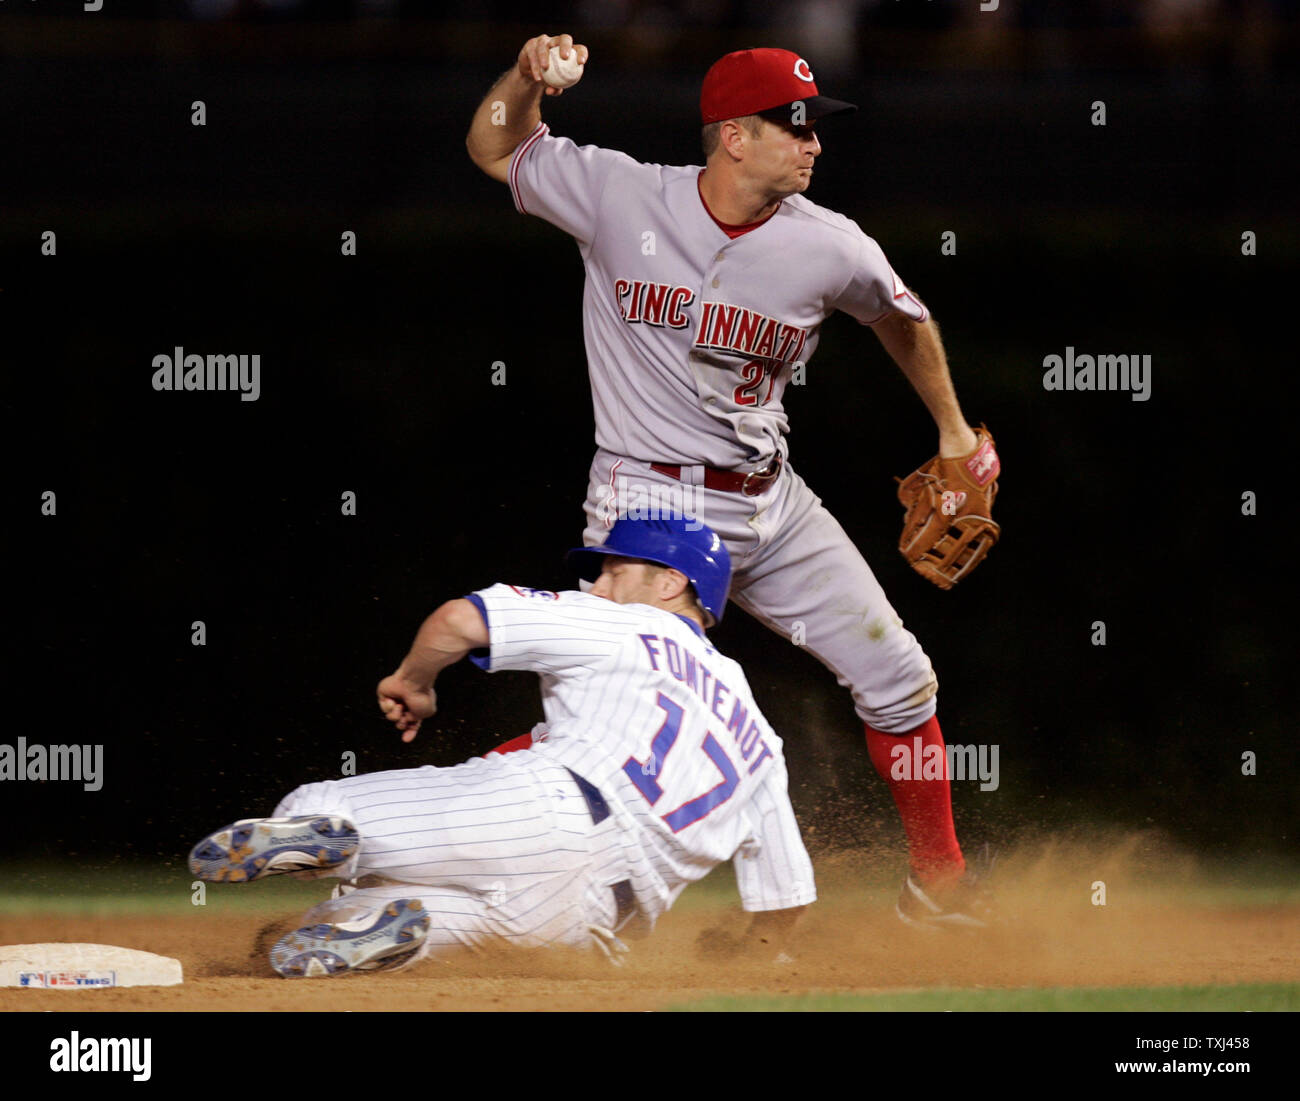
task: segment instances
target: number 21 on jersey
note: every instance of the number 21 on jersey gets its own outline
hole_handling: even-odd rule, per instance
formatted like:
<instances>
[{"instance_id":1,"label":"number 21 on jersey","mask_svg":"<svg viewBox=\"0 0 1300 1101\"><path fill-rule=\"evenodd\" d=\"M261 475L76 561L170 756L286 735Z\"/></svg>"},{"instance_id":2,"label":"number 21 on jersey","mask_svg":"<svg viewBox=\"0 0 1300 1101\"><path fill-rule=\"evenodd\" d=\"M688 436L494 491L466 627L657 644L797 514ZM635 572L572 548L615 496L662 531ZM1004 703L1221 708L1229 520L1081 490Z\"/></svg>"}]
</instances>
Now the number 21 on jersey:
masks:
<instances>
[{"instance_id":1,"label":"number 21 on jersey","mask_svg":"<svg viewBox=\"0 0 1300 1101\"><path fill-rule=\"evenodd\" d=\"M665 712L665 719L652 741L650 757L645 763L630 756L623 766L624 772L653 808L665 794L659 780L663 773L668 755L682 732L684 709L662 693L657 693L656 705ZM739 783L739 774L723 749L711 733L707 732L699 748L715 765L722 778L717 785L660 816L675 834L702 818L731 797Z\"/></svg>"},{"instance_id":2,"label":"number 21 on jersey","mask_svg":"<svg viewBox=\"0 0 1300 1101\"><path fill-rule=\"evenodd\" d=\"M745 381L736 387L732 398L736 405L744 407L761 404L766 405L771 399L778 372L778 365L758 360L749 360L741 369L741 374ZM760 403L758 393L766 376L768 381L765 395Z\"/></svg>"}]
</instances>

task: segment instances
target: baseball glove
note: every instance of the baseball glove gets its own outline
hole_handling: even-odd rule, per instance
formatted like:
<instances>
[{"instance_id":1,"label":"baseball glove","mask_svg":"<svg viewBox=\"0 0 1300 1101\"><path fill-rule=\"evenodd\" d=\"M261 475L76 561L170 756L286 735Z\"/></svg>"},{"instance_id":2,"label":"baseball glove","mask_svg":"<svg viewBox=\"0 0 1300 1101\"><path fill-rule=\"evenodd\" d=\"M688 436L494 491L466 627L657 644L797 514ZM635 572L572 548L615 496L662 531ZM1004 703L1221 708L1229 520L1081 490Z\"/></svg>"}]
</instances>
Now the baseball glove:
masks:
<instances>
[{"instance_id":1,"label":"baseball glove","mask_svg":"<svg viewBox=\"0 0 1300 1101\"><path fill-rule=\"evenodd\" d=\"M1001 527L990 518L1001 464L991 434L981 424L975 449L962 457L943 458L936 456L899 482L898 497L906 511L899 549L912 568L941 589L950 589L979 564L998 539Z\"/></svg>"}]
</instances>

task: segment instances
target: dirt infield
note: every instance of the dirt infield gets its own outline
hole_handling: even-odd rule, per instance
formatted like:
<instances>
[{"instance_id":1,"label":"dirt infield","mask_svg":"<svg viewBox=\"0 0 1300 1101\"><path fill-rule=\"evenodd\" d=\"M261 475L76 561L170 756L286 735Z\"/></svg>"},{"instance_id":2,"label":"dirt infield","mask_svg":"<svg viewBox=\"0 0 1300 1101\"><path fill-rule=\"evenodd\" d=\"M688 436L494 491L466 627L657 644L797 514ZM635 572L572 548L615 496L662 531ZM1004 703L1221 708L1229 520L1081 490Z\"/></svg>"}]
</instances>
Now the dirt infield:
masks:
<instances>
[{"instance_id":1,"label":"dirt infield","mask_svg":"<svg viewBox=\"0 0 1300 1101\"><path fill-rule=\"evenodd\" d=\"M1059 850L1020 864L998 894L1011 919L1005 927L975 936L923 935L904 928L891 914L886 896L863 894L853 859L819 867L823 898L805 917L797 963L778 966L701 959L695 941L707 927L743 927L744 917L726 906L685 908L665 916L654 938L634 944L631 961L621 970L572 952L502 952L425 963L403 973L290 983L269 973L265 949L298 916L222 918L202 910L175 916L76 917L29 915L0 918L0 944L58 940L112 943L177 957L184 967L185 983L176 988L73 991L0 990L0 1010L597 1010L655 1010L716 995L745 996L949 987L966 988L1168 986L1300 981L1300 906L1291 901L1247 905L1163 866L1164 881L1157 882L1120 856L1063 859ZM1107 882L1107 905L1093 905L1094 881Z\"/></svg>"}]
</instances>

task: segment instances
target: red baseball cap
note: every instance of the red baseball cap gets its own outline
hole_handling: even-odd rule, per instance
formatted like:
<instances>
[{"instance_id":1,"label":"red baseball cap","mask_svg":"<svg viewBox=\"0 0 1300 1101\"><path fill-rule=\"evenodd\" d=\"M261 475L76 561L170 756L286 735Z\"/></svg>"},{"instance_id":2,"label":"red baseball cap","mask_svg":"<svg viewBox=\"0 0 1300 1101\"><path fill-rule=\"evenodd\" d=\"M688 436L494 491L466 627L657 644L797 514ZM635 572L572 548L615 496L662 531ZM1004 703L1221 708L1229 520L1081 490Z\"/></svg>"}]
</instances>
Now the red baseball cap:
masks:
<instances>
[{"instance_id":1,"label":"red baseball cap","mask_svg":"<svg viewBox=\"0 0 1300 1101\"><path fill-rule=\"evenodd\" d=\"M804 118L811 120L857 109L856 105L822 96L818 92L810 67L804 59L786 49L760 48L733 52L716 61L705 75L701 92L701 116L704 124L786 108L798 101L804 104Z\"/></svg>"}]
</instances>

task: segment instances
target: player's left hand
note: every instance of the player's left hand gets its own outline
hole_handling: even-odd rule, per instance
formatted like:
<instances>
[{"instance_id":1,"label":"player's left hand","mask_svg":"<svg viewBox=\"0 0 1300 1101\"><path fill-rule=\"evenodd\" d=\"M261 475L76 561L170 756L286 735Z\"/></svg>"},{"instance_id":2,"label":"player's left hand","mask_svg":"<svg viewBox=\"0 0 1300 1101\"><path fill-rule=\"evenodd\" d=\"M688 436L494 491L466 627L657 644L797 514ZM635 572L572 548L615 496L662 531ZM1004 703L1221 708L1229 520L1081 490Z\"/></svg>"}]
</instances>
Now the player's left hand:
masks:
<instances>
[{"instance_id":1,"label":"player's left hand","mask_svg":"<svg viewBox=\"0 0 1300 1101\"><path fill-rule=\"evenodd\" d=\"M385 717L401 731L403 742L411 742L415 737L423 720L436 713L436 695L432 688L422 689L415 687L394 673L380 681L377 690L379 706Z\"/></svg>"},{"instance_id":2,"label":"player's left hand","mask_svg":"<svg viewBox=\"0 0 1300 1101\"><path fill-rule=\"evenodd\" d=\"M937 586L947 591L977 566L999 539L1000 527L991 517L1001 466L993 439L984 424L978 431L971 429L967 438L941 439L940 453L898 483L898 498L906 512L898 548L913 569ZM948 449L958 449L971 442L969 449L946 455Z\"/></svg>"}]
</instances>

